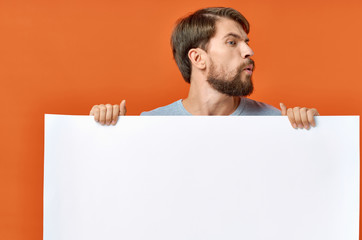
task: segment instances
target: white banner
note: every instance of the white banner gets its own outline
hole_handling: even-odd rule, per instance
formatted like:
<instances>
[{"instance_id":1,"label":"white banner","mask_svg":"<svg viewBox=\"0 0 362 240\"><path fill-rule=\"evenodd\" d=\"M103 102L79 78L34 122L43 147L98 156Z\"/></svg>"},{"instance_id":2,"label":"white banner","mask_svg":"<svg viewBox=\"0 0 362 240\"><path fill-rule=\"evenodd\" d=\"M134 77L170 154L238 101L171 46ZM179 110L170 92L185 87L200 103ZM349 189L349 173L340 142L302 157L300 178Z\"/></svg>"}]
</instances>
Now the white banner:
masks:
<instances>
[{"instance_id":1,"label":"white banner","mask_svg":"<svg viewBox=\"0 0 362 240\"><path fill-rule=\"evenodd\" d=\"M237 117L227 116L147 117L131 116L121 117L116 126L100 126L89 116L45 115L44 207L44 240L112 239L137 240L319 240L359 240L359 116L317 117L317 127L310 130L294 130L286 117Z\"/></svg>"}]
</instances>

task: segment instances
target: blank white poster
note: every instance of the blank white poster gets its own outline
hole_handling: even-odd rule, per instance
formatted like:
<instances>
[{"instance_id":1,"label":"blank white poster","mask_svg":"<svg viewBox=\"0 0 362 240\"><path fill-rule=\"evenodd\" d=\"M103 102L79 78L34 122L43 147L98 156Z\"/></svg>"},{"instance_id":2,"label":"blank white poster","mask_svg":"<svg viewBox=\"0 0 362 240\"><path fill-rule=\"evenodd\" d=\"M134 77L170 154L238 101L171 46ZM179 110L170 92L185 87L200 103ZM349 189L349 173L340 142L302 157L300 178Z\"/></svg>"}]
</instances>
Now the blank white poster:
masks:
<instances>
[{"instance_id":1,"label":"blank white poster","mask_svg":"<svg viewBox=\"0 0 362 240\"><path fill-rule=\"evenodd\" d=\"M293 129L286 117L257 117L207 116L140 117L132 116L120 117L116 126L102 126L94 121L93 117L85 116L45 115L44 205L44 240L112 239L137 240L319 240L359 240L359 116L316 117L318 126L307 131Z\"/></svg>"}]
</instances>

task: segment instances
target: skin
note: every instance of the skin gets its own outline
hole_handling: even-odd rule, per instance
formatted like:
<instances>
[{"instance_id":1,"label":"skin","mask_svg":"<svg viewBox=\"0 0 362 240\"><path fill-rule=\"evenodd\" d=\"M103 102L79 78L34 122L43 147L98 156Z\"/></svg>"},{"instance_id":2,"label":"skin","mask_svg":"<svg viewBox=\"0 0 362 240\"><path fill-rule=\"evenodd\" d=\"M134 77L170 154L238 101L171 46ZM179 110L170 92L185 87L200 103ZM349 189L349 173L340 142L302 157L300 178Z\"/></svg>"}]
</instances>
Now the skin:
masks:
<instances>
[{"instance_id":1,"label":"skin","mask_svg":"<svg viewBox=\"0 0 362 240\"><path fill-rule=\"evenodd\" d=\"M214 89L207 81L208 76L212 65L213 65L212 73L223 77L223 81L230 81L236 75L239 68L249 62L254 53L248 44L249 40L247 35L241 26L236 22L232 20L224 18L220 18L216 23L216 30L215 34L210 40L205 51L200 48L194 48L189 50L188 55L192 65L191 80L188 97L182 101L183 105L187 111L193 115L230 115L235 111L240 102L240 97L236 96L229 96ZM282 116L287 116L293 128L303 128L308 129L315 126L314 116L319 116L318 111L314 109L296 107L287 109L285 105L282 103L280 104ZM126 114L125 99L119 105L103 104L93 106L90 112L96 121L103 125L117 124L118 117ZM252 73L244 69L240 75L240 81L250 81Z\"/></svg>"}]
</instances>

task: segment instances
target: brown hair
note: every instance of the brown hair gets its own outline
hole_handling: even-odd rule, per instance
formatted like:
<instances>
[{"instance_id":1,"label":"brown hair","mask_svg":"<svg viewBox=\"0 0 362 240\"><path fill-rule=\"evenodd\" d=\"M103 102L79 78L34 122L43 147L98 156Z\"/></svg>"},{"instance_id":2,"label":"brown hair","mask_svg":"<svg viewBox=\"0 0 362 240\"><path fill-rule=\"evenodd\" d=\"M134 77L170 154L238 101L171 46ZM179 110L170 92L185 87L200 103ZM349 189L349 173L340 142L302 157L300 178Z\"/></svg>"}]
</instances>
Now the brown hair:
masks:
<instances>
[{"instance_id":1,"label":"brown hair","mask_svg":"<svg viewBox=\"0 0 362 240\"><path fill-rule=\"evenodd\" d=\"M186 17L178 20L171 37L171 46L173 51L173 55L179 69L185 81L190 83L191 71L191 63L188 57L188 52L190 49L199 47L206 51L208 41L215 35L215 22L221 17L232 19L239 23L243 28L246 33L249 33L250 25L244 16L236 10L231 8L218 7L216 8L209 8L201 9Z\"/></svg>"}]
</instances>

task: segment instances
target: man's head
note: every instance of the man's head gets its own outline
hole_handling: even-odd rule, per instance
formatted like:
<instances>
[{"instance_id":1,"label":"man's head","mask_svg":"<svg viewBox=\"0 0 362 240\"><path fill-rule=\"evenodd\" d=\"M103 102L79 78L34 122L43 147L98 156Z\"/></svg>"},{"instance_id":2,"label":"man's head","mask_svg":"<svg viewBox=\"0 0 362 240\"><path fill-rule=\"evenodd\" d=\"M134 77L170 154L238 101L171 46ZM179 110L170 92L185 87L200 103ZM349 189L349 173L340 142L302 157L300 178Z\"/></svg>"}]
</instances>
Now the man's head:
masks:
<instances>
[{"instance_id":1,"label":"man's head","mask_svg":"<svg viewBox=\"0 0 362 240\"><path fill-rule=\"evenodd\" d=\"M174 57L183 77L186 82L190 82L192 72L195 67L193 56L190 52L196 51L201 52L206 65L207 79L211 86L222 93L233 96L243 96L248 95L252 92L251 71L244 70L249 67L252 71L255 63L249 58L254 54L247 44L248 40L247 35L249 31L249 22L237 11L230 8L207 8L199 10L185 18L181 19L176 26L171 37L171 43Z\"/></svg>"}]
</instances>

